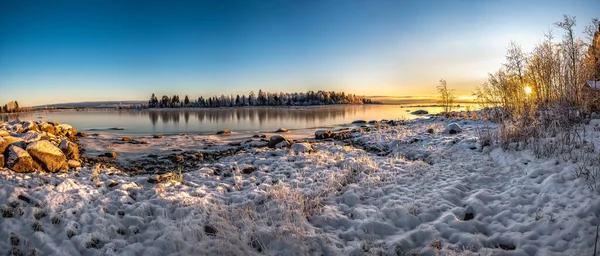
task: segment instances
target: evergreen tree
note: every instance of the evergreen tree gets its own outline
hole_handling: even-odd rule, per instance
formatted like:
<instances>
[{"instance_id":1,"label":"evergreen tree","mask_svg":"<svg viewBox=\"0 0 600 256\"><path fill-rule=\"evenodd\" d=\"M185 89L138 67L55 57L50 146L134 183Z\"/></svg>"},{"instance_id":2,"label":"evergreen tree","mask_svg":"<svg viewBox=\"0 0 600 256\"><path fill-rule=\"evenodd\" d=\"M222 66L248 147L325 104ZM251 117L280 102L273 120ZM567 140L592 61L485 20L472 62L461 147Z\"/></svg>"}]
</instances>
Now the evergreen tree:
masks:
<instances>
[{"instance_id":1,"label":"evergreen tree","mask_svg":"<svg viewBox=\"0 0 600 256\"><path fill-rule=\"evenodd\" d=\"M189 95L185 95L184 101L184 105L187 106L191 103L190 102L188 96Z\"/></svg>"}]
</instances>

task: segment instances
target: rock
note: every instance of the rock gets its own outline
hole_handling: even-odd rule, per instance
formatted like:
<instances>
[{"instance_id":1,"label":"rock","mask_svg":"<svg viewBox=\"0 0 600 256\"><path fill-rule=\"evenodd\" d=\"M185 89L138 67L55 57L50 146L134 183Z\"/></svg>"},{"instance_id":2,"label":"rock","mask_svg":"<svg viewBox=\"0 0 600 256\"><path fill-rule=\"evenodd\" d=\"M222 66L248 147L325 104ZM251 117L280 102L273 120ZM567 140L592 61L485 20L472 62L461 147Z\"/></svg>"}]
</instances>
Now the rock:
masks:
<instances>
[{"instance_id":1,"label":"rock","mask_svg":"<svg viewBox=\"0 0 600 256\"><path fill-rule=\"evenodd\" d=\"M220 130L222 131L218 131L216 134L224 135L231 134L232 134L232 131L228 130Z\"/></svg>"},{"instance_id":2,"label":"rock","mask_svg":"<svg viewBox=\"0 0 600 256\"><path fill-rule=\"evenodd\" d=\"M260 135L256 134L251 137L255 138L260 138Z\"/></svg>"},{"instance_id":3,"label":"rock","mask_svg":"<svg viewBox=\"0 0 600 256\"><path fill-rule=\"evenodd\" d=\"M161 135L153 135L154 140L155 139L160 139L164 137Z\"/></svg>"},{"instance_id":4,"label":"rock","mask_svg":"<svg viewBox=\"0 0 600 256\"><path fill-rule=\"evenodd\" d=\"M286 140L285 140L283 141L282 141L276 144L275 147L275 148L279 149L290 146L290 142Z\"/></svg>"},{"instance_id":5,"label":"rock","mask_svg":"<svg viewBox=\"0 0 600 256\"><path fill-rule=\"evenodd\" d=\"M132 141L131 137L123 137L122 140L123 141L127 142Z\"/></svg>"},{"instance_id":6,"label":"rock","mask_svg":"<svg viewBox=\"0 0 600 256\"><path fill-rule=\"evenodd\" d=\"M88 134L87 134L83 132L77 132L76 136L79 137L88 137Z\"/></svg>"},{"instance_id":7,"label":"rock","mask_svg":"<svg viewBox=\"0 0 600 256\"><path fill-rule=\"evenodd\" d=\"M0 154L3 154L6 149L8 146L9 145L7 141L2 138L4 137L0 137Z\"/></svg>"},{"instance_id":8,"label":"rock","mask_svg":"<svg viewBox=\"0 0 600 256\"><path fill-rule=\"evenodd\" d=\"M371 120L367 123L370 124L375 124L380 123L376 120Z\"/></svg>"},{"instance_id":9,"label":"rock","mask_svg":"<svg viewBox=\"0 0 600 256\"><path fill-rule=\"evenodd\" d=\"M284 136L280 135L273 135L275 136L271 136L269 139L268 147L272 148L276 148L276 144L277 145L282 142L285 141L287 142L287 140Z\"/></svg>"},{"instance_id":10,"label":"rock","mask_svg":"<svg viewBox=\"0 0 600 256\"><path fill-rule=\"evenodd\" d=\"M33 166L34 166L32 157L23 149L19 147L10 145L7 151L8 152L6 162L5 160L6 167L16 172L21 173L29 172L33 171Z\"/></svg>"},{"instance_id":11,"label":"rock","mask_svg":"<svg viewBox=\"0 0 600 256\"><path fill-rule=\"evenodd\" d=\"M56 135L56 131L54 125L44 122L43 122L38 125L40 129L42 132L46 132L51 134Z\"/></svg>"},{"instance_id":12,"label":"rock","mask_svg":"<svg viewBox=\"0 0 600 256\"><path fill-rule=\"evenodd\" d=\"M425 115L429 114L428 111L424 110L418 110L411 112L411 114L416 115Z\"/></svg>"},{"instance_id":13,"label":"rock","mask_svg":"<svg viewBox=\"0 0 600 256\"><path fill-rule=\"evenodd\" d=\"M330 130L317 130L315 133L315 139L326 139L332 137L332 131Z\"/></svg>"},{"instance_id":14,"label":"rock","mask_svg":"<svg viewBox=\"0 0 600 256\"><path fill-rule=\"evenodd\" d=\"M364 124L368 123L364 120L356 120L351 123L353 124Z\"/></svg>"},{"instance_id":15,"label":"rock","mask_svg":"<svg viewBox=\"0 0 600 256\"><path fill-rule=\"evenodd\" d=\"M433 128L428 128L426 131L427 133L432 134L435 132Z\"/></svg>"},{"instance_id":16,"label":"rock","mask_svg":"<svg viewBox=\"0 0 600 256\"><path fill-rule=\"evenodd\" d=\"M55 125L55 130L57 135L65 135L65 133L69 130L73 128L73 127L67 124L61 124L59 125Z\"/></svg>"},{"instance_id":17,"label":"rock","mask_svg":"<svg viewBox=\"0 0 600 256\"><path fill-rule=\"evenodd\" d=\"M254 172L255 170L256 172L256 167L252 166L246 166L242 169L242 173L245 174L250 174Z\"/></svg>"},{"instance_id":18,"label":"rock","mask_svg":"<svg viewBox=\"0 0 600 256\"><path fill-rule=\"evenodd\" d=\"M59 149L64 153L67 158L67 159L74 160L79 160L80 156L79 150L78 146L74 143L67 140L62 140L59 145Z\"/></svg>"},{"instance_id":19,"label":"rock","mask_svg":"<svg viewBox=\"0 0 600 256\"><path fill-rule=\"evenodd\" d=\"M20 134L19 138L20 138L27 143L29 143L41 140L42 138L42 134L32 130L27 131L27 132Z\"/></svg>"},{"instance_id":20,"label":"rock","mask_svg":"<svg viewBox=\"0 0 600 256\"><path fill-rule=\"evenodd\" d=\"M67 161L69 168L76 168L81 167L81 163L79 161L73 160L68 160L68 163Z\"/></svg>"},{"instance_id":21,"label":"rock","mask_svg":"<svg viewBox=\"0 0 600 256\"><path fill-rule=\"evenodd\" d=\"M27 152L31 155L33 159L40 163L44 169L50 172L55 172L61 169L63 169L67 166L66 161L66 157L64 153L58 148L48 141L38 141L32 143L27 146Z\"/></svg>"},{"instance_id":22,"label":"rock","mask_svg":"<svg viewBox=\"0 0 600 256\"><path fill-rule=\"evenodd\" d=\"M5 137L11 135L7 132L9 131L4 130L0 130L0 137Z\"/></svg>"},{"instance_id":23,"label":"rock","mask_svg":"<svg viewBox=\"0 0 600 256\"><path fill-rule=\"evenodd\" d=\"M289 130L285 128L282 127L280 128L275 132L280 133L289 132Z\"/></svg>"},{"instance_id":24,"label":"rock","mask_svg":"<svg viewBox=\"0 0 600 256\"><path fill-rule=\"evenodd\" d=\"M7 137L2 137L0 141L0 153L1 153L5 152L7 148L11 145L13 145L19 147L23 149L26 147L26 143L23 140L23 139L11 136L5 136Z\"/></svg>"},{"instance_id":25,"label":"rock","mask_svg":"<svg viewBox=\"0 0 600 256\"><path fill-rule=\"evenodd\" d=\"M105 155L103 156L110 158L117 158L117 156L116 152L107 152L103 154Z\"/></svg>"},{"instance_id":26,"label":"rock","mask_svg":"<svg viewBox=\"0 0 600 256\"><path fill-rule=\"evenodd\" d=\"M124 128L118 127L112 127L114 128L109 128L109 130L126 130Z\"/></svg>"},{"instance_id":27,"label":"rock","mask_svg":"<svg viewBox=\"0 0 600 256\"><path fill-rule=\"evenodd\" d=\"M3 168L4 166L4 161L5 163L4 159L4 155L2 154L0 154L0 168Z\"/></svg>"},{"instance_id":28,"label":"rock","mask_svg":"<svg viewBox=\"0 0 600 256\"><path fill-rule=\"evenodd\" d=\"M462 130L460 126L456 123L450 123L446 128L444 131L445 134L456 134L462 132Z\"/></svg>"},{"instance_id":29,"label":"rock","mask_svg":"<svg viewBox=\"0 0 600 256\"><path fill-rule=\"evenodd\" d=\"M309 153L314 151L314 149L312 145L308 143L296 143L291 146L291 150L294 152L299 153Z\"/></svg>"},{"instance_id":30,"label":"rock","mask_svg":"<svg viewBox=\"0 0 600 256\"><path fill-rule=\"evenodd\" d=\"M22 124L23 132L30 131L37 132L39 133L40 131L38 125L33 121L27 121Z\"/></svg>"}]
</instances>

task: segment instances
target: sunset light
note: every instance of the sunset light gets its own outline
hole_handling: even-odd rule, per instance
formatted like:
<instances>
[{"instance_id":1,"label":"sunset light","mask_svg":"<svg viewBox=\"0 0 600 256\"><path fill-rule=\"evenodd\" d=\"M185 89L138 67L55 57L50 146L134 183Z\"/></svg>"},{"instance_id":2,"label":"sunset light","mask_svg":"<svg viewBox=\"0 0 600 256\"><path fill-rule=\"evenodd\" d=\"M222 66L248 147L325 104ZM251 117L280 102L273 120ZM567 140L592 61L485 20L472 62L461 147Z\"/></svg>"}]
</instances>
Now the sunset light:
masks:
<instances>
[{"instance_id":1,"label":"sunset light","mask_svg":"<svg viewBox=\"0 0 600 256\"><path fill-rule=\"evenodd\" d=\"M173 1L63 0L0 0L0 239L0 255L240 255L596 255L600 222L600 23L600 0L428 0L177 0Z\"/></svg>"},{"instance_id":2,"label":"sunset light","mask_svg":"<svg viewBox=\"0 0 600 256\"><path fill-rule=\"evenodd\" d=\"M532 92L532 88L530 86L526 86L525 85L524 90L527 95L530 95Z\"/></svg>"}]
</instances>

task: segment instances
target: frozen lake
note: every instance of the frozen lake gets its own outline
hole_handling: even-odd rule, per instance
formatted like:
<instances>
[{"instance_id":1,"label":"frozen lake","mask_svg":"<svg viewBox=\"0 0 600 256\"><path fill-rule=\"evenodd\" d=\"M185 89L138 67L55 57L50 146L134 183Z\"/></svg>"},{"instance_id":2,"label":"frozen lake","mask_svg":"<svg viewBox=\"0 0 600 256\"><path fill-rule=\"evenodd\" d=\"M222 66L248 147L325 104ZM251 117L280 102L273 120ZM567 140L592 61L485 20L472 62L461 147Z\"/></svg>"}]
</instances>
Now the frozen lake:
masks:
<instances>
[{"instance_id":1,"label":"frozen lake","mask_svg":"<svg viewBox=\"0 0 600 256\"><path fill-rule=\"evenodd\" d=\"M139 135L150 134L213 134L220 130L227 129L237 133L272 132L282 127L292 130L328 127L336 127L351 123L356 120L407 119L420 117L409 113L423 108L431 113L437 113L441 112L441 107L411 107L396 105L336 105L331 106L296 107L292 108L233 108L211 109L158 109L136 110L114 110L110 109L78 111L74 110L42 111L0 116L3 121L19 119L24 120L44 120L70 124L80 131L105 133ZM464 110L466 105L462 107L453 110ZM117 127L124 130L111 130Z\"/></svg>"}]
</instances>

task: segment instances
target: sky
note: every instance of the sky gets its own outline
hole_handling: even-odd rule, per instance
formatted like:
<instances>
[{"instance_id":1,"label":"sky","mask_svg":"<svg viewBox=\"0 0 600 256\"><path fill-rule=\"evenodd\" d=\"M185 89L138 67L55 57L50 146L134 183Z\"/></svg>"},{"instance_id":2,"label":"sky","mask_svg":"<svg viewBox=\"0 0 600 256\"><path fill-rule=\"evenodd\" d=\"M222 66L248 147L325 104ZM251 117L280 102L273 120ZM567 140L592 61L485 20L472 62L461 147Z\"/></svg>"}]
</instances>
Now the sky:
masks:
<instances>
[{"instance_id":1,"label":"sky","mask_svg":"<svg viewBox=\"0 0 600 256\"><path fill-rule=\"evenodd\" d=\"M23 106L69 102L119 100L147 100L153 92L159 95L188 95L192 98L225 94L247 94L251 91L290 92L312 90L334 90L370 96L418 96L435 95L437 82L443 78L460 95L470 95L475 86L485 82L487 74L500 68L508 43L512 40L519 42L527 52L543 38L543 33L550 29L559 34L553 23L562 19L563 14L577 16L577 31L582 31L592 18L600 16L600 0L541 0L531 1L509 0L483 1L326 0L196 1L40 1L0 0L0 104L15 99Z\"/></svg>"}]
</instances>

